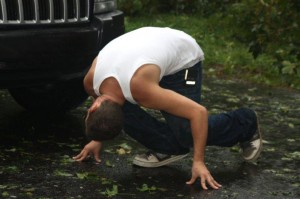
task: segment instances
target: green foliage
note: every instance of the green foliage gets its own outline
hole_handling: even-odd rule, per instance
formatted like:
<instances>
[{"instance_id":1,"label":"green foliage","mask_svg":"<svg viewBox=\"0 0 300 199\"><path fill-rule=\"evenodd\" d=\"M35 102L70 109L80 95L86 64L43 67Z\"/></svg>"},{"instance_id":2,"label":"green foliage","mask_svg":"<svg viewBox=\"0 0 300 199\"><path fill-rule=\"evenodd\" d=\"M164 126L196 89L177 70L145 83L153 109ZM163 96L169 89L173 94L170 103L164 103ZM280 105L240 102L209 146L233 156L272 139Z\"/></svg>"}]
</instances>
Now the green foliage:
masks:
<instances>
[{"instance_id":1,"label":"green foliage","mask_svg":"<svg viewBox=\"0 0 300 199\"><path fill-rule=\"evenodd\" d=\"M236 0L216 0L212 1L208 0L166 0L162 1L158 0L118 0L118 8L125 12L125 14L129 16L138 15L147 15L157 13L178 13L176 14L185 13L200 13L203 15L209 15L217 11L226 11L227 5L232 4Z\"/></svg>"},{"instance_id":2,"label":"green foliage","mask_svg":"<svg viewBox=\"0 0 300 199\"><path fill-rule=\"evenodd\" d=\"M141 188L137 188L137 190L143 192L148 192L155 191L158 189L154 186L149 187L147 184L143 184Z\"/></svg>"},{"instance_id":3,"label":"green foliage","mask_svg":"<svg viewBox=\"0 0 300 199\"><path fill-rule=\"evenodd\" d=\"M112 189L106 188L106 190L100 193L108 197L109 198L115 196L119 193L118 188L118 186L117 185L114 185L113 184Z\"/></svg>"},{"instance_id":4,"label":"green foliage","mask_svg":"<svg viewBox=\"0 0 300 199\"><path fill-rule=\"evenodd\" d=\"M136 21L136 24L131 24L132 18L127 18L128 25L128 29L132 29L130 26L137 28L143 26L168 26L183 30L195 37L204 49L206 56L206 63L219 67L215 71L219 72L221 66L223 67L222 72L234 75L246 75L253 80L269 84L273 84L289 86L295 88L300 89L300 42L299 43L300 31L299 25L300 17L300 5L298 1L290 0L216 0L212 1L206 0L168 0L164 1L154 0L118 0L121 9L126 6L125 12L130 14L127 16L133 15L142 17L143 21ZM247 51L249 51L255 59L251 58Z\"/></svg>"},{"instance_id":5,"label":"green foliage","mask_svg":"<svg viewBox=\"0 0 300 199\"><path fill-rule=\"evenodd\" d=\"M147 192L152 193L157 191L161 191L164 192L168 190L164 188L159 188L155 186L148 186L148 185L144 183L141 188L137 187L136 189L141 192Z\"/></svg>"},{"instance_id":6,"label":"green foliage","mask_svg":"<svg viewBox=\"0 0 300 199\"><path fill-rule=\"evenodd\" d=\"M140 0L129 0L131 1L125 0L118 0L118 5L119 9L121 9L125 14L130 15L134 15L140 12L141 12L143 5L144 5L142 1Z\"/></svg>"},{"instance_id":7,"label":"green foliage","mask_svg":"<svg viewBox=\"0 0 300 199\"><path fill-rule=\"evenodd\" d=\"M55 170L54 173L55 176L67 177L71 177L74 176L70 173L64 172L66 171L59 170Z\"/></svg>"},{"instance_id":8,"label":"green foliage","mask_svg":"<svg viewBox=\"0 0 300 199\"><path fill-rule=\"evenodd\" d=\"M299 61L300 57L300 44L299 40L300 34L299 24L300 18L300 5L297 1L291 0L282 1L278 0L244 0L232 5L230 12L236 24L236 33L235 37L240 39L240 40L249 44L249 49L255 58L264 53L268 54L274 57L274 61L270 67L272 67L276 69L280 75L282 82L292 87L300 87L300 65Z\"/></svg>"}]
</instances>

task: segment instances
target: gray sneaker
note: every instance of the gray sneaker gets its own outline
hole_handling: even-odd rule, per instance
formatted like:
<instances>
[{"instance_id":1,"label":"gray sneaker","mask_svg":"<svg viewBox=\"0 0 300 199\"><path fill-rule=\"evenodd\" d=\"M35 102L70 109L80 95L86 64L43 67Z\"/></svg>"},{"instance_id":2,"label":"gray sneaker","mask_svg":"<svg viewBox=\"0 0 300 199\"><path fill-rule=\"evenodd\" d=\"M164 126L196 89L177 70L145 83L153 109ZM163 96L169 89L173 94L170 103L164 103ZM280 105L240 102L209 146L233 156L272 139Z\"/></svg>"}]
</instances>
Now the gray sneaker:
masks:
<instances>
[{"instance_id":1,"label":"gray sneaker","mask_svg":"<svg viewBox=\"0 0 300 199\"><path fill-rule=\"evenodd\" d=\"M258 158L262 150L262 144L263 146L262 140L262 136L260 130L258 118L256 112L257 124L257 130L251 139L242 143L240 143L240 145L242 153L242 157L243 157L245 161L250 162L255 162Z\"/></svg>"},{"instance_id":2,"label":"gray sneaker","mask_svg":"<svg viewBox=\"0 0 300 199\"><path fill-rule=\"evenodd\" d=\"M187 156L189 154L177 155L170 155L162 154L150 151L149 152L135 156L134 161L133 159L133 164L138 166L145 167L158 167L166 165L179 160Z\"/></svg>"}]
</instances>

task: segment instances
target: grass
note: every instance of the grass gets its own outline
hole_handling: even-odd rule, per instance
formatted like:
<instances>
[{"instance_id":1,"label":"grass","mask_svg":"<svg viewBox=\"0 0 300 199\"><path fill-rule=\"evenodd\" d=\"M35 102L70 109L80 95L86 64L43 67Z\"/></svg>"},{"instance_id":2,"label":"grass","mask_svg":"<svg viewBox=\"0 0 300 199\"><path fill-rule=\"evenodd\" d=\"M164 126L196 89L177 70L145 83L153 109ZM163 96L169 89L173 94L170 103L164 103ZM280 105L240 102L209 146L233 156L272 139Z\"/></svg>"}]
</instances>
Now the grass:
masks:
<instances>
[{"instance_id":1,"label":"grass","mask_svg":"<svg viewBox=\"0 0 300 199\"><path fill-rule=\"evenodd\" d=\"M227 78L237 78L246 80L250 82L259 83L275 86L286 86L276 68L272 66L274 60L271 56L264 54L255 59L253 58L251 53L249 53L247 45L234 38L236 28L230 19L230 16L226 17L216 14L208 18L204 18L197 15L187 15L183 14L179 15L173 14L158 14L154 16L143 15L145 16L126 17L126 31L130 31L142 27L147 26L168 27L181 30L189 34L195 38L205 53L205 74Z\"/></svg>"}]
</instances>

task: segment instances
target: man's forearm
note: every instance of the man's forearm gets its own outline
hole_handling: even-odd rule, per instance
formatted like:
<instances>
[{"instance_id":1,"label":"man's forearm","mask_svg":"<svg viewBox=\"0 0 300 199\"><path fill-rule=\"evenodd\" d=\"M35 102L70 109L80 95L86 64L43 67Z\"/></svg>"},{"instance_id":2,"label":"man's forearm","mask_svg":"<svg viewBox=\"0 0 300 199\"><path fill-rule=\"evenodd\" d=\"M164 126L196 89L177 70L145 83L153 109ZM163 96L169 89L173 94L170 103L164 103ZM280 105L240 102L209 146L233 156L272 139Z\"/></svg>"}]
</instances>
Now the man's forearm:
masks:
<instances>
[{"instance_id":1,"label":"man's forearm","mask_svg":"<svg viewBox=\"0 0 300 199\"><path fill-rule=\"evenodd\" d=\"M191 127L193 139L194 149L194 162L198 162L199 161L204 162L205 148L207 139L208 127L208 115L206 109L204 108L205 109L201 109L200 113L195 117L191 120Z\"/></svg>"}]
</instances>

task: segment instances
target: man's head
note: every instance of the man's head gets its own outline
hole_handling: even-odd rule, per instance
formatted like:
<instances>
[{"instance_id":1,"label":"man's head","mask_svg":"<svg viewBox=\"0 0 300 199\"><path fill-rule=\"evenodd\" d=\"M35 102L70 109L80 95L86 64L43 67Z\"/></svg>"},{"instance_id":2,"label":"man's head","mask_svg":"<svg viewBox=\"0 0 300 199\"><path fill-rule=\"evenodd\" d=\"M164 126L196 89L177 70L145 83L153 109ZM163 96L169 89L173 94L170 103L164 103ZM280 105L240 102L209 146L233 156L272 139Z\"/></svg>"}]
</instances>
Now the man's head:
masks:
<instances>
[{"instance_id":1,"label":"man's head","mask_svg":"<svg viewBox=\"0 0 300 199\"><path fill-rule=\"evenodd\" d=\"M121 132L123 125L123 114L122 109L120 105L108 99L104 99L106 100L100 100L100 103L96 101L89 110L88 113L86 120L85 119L86 128L85 132L87 137L92 140L102 141L107 140L113 139L115 137Z\"/></svg>"}]
</instances>

